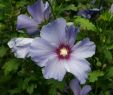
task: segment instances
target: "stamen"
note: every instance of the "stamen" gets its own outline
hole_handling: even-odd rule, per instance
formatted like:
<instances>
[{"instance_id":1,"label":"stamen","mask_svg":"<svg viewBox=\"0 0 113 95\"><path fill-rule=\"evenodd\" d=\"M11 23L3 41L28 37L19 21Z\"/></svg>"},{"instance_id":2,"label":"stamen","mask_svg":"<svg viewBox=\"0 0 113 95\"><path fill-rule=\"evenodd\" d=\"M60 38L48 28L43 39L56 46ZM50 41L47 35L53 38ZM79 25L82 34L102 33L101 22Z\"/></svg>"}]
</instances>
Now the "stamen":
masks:
<instances>
[{"instance_id":1,"label":"stamen","mask_svg":"<svg viewBox=\"0 0 113 95\"><path fill-rule=\"evenodd\" d=\"M60 55L65 57L66 56L68 55L68 51L65 47L61 49L60 50Z\"/></svg>"},{"instance_id":2,"label":"stamen","mask_svg":"<svg viewBox=\"0 0 113 95\"><path fill-rule=\"evenodd\" d=\"M61 44L63 45L61 45L56 49L56 53L57 53L59 59L69 59L70 57L71 50L69 46L67 45Z\"/></svg>"}]
</instances>

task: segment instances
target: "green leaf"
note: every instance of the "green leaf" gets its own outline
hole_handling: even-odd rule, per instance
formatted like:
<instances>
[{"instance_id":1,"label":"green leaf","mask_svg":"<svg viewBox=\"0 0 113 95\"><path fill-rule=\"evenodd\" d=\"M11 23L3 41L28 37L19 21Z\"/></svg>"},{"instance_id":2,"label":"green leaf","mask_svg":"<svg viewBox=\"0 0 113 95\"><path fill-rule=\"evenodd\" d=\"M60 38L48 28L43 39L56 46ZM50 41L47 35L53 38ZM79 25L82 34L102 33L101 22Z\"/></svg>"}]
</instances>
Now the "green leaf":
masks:
<instances>
[{"instance_id":1,"label":"green leaf","mask_svg":"<svg viewBox=\"0 0 113 95\"><path fill-rule=\"evenodd\" d=\"M77 6L76 8L74 4L72 4L68 6L63 9L63 11L68 10L77 11Z\"/></svg>"},{"instance_id":2,"label":"green leaf","mask_svg":"<svg viewBox=\"0 0 113 95\"><path fill-rule=\"evenodd\" d=\"M113 14L107 11L108 12L104 12L100 17L101 20L107 21L110 22L108 21L113 21Z\"/></svg>"},{"instance_id":3,"label":"green leaf","mask_svg":"<svg viewBox=\"0 0 113 95\"><path fill-rule=\"evenodd\" d=\"M6 4L1 4L0 2L0 9L3 8L7 7L4 5Z\"/></svg>"},{"instance_id":4,"label":"green leaf","mask_svg":"<svg viewBox=\"0 0 113 95\"><path fill-rule=\"evenodd\" d=\"M104 53L106 59L108 60L112 60L112 54L109 50L105 49L104 49L103 53Z\"/></svg>"},{"instance_id":5,"label":"green leaf","mask_svg":"<svg viewBox=\"0 0 113 95\"><path fill-rule=\"evenodd\" d=\"M107 72L106 77L113 77L113 67L110 67Z\"/></svg>"},{"instance_id":6,"label":"green leaf","mask_svg":"<svg viewBox=\"0 0 113 95\"><path fill-rule=\"evenodd\" d=\"M0 56L1 58L6 55L8 49L6 47L2 46L0 48Z\"/></svg>"},{"instance_id":7,"label":"green leaf","mask_svg":"<svg viewBox=\"0 0 113 95\"><path fill-rule=\"evenodd\" d=\"M55 80L52 80L48 81L48 84L51 85L51 89L49 91L49 95L57 95L57 89L63 90L64 88L65 83L62 81L63 82L59 82Z\"/></svg>"},{"instance_id":8,"label":"green leaf","mask_svg":"<svg viewBox=\"0 0 113 95\"><path fill-rule=\"evenodd\" d=\"M96 56L96 62L97 60L96 65L97 66L99 66L99 68L102 64L98 58Z\"/></svg>"},{"instance_id":9,"label":"green leaf","mask_svg":"<svg viewBox=\"0 0 113 95\"><path fill-rule=\"evenodd\" d=\"M87 30L96 31L96 28L94 24L87 19L79 17L77 17L74 21L75 25L80 25L80 28L83 30Z\"/></svg>"},{"instance_id":10,"label":"green leaf","mask_svg":"<svg viewBox=\"0 0 113 95\"><path fill-rule=\"evenodd\" d=\"M49 90L49 95L57 95L56 89L54 88ZM51 88L52 88L52 87L51 86Z\"/></svg>"},{"instance_id":11,"label":"green leaf","mask_svg":"<svg viewBox=\"0 0 113 95\"><path fill-rule=\"evenodd\" d=\"M18 70L16 69L18 69L20 64L19 63L16 59L9 59L11 60L7 61L3 67L5 75L9 74L10 72L14 72Z\"/></svg>"},{"instance_id":12,"label":"green leaf","mask_svg":"<svg viewBox=\"0 0 113 95\"><path fill-rule=\"evenodd\" d=\"M28 91L26 92L29 93L31 95L34 91L35 88L37 88L37 84L36 83L32 83L32 77L26 77L23 81L23 79L19 81L18 88L22 90L22 91L24 90Z\"/></svg>"},{"instance_id":13,"label":"green leaf","mask_svg":"<svg viewBox=\"0 0 113 95\"><path fill-rule=\"evenodd\" d=\"M106 3L110 2L108 3L113 3L113 0L106 0Z\"/></svg>"},{"instance_id":14,"label":"green leaf","mask_svg":"<svg viewBox=\"0 0 113 95\"><path fill-rule=\"evenodd\" d=\"M106 90L105 95L109 95L109 91L107 91Z\"/></svg>"},{"instance_id":15,"label":"green leaf","mask_svg":"<svg viewBox=\"0 0 113 95\"><path fill-rule=\"evenodd\" d=\"M0 24L0 28L1 32L0 30L1 33L4 28L5 30L5 25L1 23Z\"/></svg>"},{"instance_id":16,"label":"green leaf","mask_svg":"<svg viewBox=\"0 0 113 95\"><path fill-rule=\"evenodd\" d=\"M113 44L112 44L108 46L107 45L108 50L112 50L113 48Z\"/></svg>"},{"instance_id":17,"label":"green leaf","mask_svg":"<svg viewBox=\"0 0 113 95\"><path fill-rule=\"evenodd\" d=\"M37 84L30 84L27 88L27 92L30 94L32 94L35 88L37 88Z\"/></svg>"},{"instance_id":18,"label":"green leaf","mask_svg":"<svg viewBox=\"0 0 113 95\"><path fill-rule=\"evenodd\" d=\"M90 82L94 82L98 80L98 77L100 77L104 75L104 72L99 70L95 71L94 71L89 74L89 80Z\"/></svg>"},{"instance_id":19,"label":"green leaf","mask_svg":"<svg viewBox=\"0 0 113 95\"><path fill-rule=\"evenodd\" d=\"M8 91L12 94L10 95L15 95L21 92L19 88L15 88Z\"/></svg>"},{"instance_id":20,"label":"green leaf","mask_svg":"<svg viewBox=\"0 0 113 95\"><path fill-rule=\"evenodd\" d=\"M21 0L23 1L17 2L16 6L17 8L22 7L28 4L27 3L25 0Z\"/></svg>"}]
</instances>

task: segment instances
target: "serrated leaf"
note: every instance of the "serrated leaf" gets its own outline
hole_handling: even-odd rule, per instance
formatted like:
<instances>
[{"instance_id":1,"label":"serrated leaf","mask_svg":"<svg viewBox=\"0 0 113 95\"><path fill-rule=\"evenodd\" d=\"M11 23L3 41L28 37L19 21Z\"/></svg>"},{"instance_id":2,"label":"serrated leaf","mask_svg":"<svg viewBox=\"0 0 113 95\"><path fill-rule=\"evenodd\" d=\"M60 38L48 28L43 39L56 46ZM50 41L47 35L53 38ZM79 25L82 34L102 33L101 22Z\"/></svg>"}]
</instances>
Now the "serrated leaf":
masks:
<instances>
[{"instance_id":1,"label":"serrated leaf","mask_svg":"<svg viewBox=\"0 0 113 95\"><path fill-rule=\"evenodd\" d=\"M4 54L6 54L8 49L6 47L2 46L0 48L0 56L2 59L2 57L6 55Z\"/></svg>"},{"instance_id":2,"label":"serrated leaf","mask_svg":"<svg viewBox=\"0 0 113 95\"><path fill-rule=\"evenodd\" d=\"M102 71L96 70L98 71L94 71L89 74L89 80L90 82L94 82L98 80L98 77L100 77L104 75L104 72Z\"/></svg>"},{"instance_id":3,"label":"serrated leaf","mask_svg":"<svg viewBox=\"0 0 113 95\"><path fill-rule=\"evenodd\" d=\"M108 69L106 76L109 77L113 77L113 67L112 67Z\"/></svg>"},{"instance_id":4,"label":"serrated leaf","mask_svg":"<svg viewBox=\"0 0 113 95\"><path fill-rule=\"evenodd\" d=\"M5 75L9 74L11 72L15 72L18 68L20 64L19 63L16 59L9 59L11 60L7 61L3 67Z\"/></svg>"},{"instance_id":5,"label":"serrated leaf","mask_svg":"<svg viewBox=\"0 0 113 95\"><path fill-rule=\"evenodd\" d=\"M74 21L75 25L80 25L80 28L83 30L87 30L96 31L96 28L94 24L87 19L79 17L77 17Z\"/></svg>"}]
</instances>

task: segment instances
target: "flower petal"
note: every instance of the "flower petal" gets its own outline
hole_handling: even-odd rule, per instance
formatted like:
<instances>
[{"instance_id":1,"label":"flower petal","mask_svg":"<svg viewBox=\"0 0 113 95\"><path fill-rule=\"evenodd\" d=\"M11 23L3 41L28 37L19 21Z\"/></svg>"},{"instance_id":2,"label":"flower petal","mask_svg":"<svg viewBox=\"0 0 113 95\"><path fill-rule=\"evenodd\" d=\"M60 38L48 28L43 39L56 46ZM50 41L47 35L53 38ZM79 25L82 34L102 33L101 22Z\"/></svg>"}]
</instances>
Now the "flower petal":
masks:
<instances>
[{"instance_id":1,"label":"flower petal","mask_svg":"<svg viewBox=\"0 0 113 95\"><path fill-rule=\"evenodd\" d=\"M72 24L73 25L68 26L66 33L66 37L68 41L68 44L71 46L73 46L78 32L79 32L79 29L77 28Z\"/></svg>"},{"instance_id":2,"label":"flower petal","mask_svg":"<svg viewBox=\"0 0 113 95\"><path fill-rule=\"evenodd\" d=\"M75 95L79 95L79 94L81 90L81 86L80 88L79 81L76 79L74 79L70 81L70 87L74 94Z\"/></svg>"},{"instance_id":3,"label":"flower petal","mask_svg":"<svg viewBox=\"0 0 113 95\"><path fill-rule=\"evenodd\" d=\"M85 18L86 18L90 19L91 17L91 13L90 15L89 10L81 10L76 14Z\"/></svg>"},{"instance_id":4,"label":"flower petal","mask_svg":"<svg viewBox=\"0 0 113 95\"><path fill-rule=\"evenodd\" d=\"M38 23L32 19L25 15L19 15L17 19L17 29L19 29L19 30L23 28L25 28L27 30L28 34L33 34L38 31Z\"/></svg>"},{"instance_id":5,"label":"flower petal","mask_svg":"<svg viewBox=\"0 0 113 95\"><path fill-rule=\"evenodd\" d=\"M65 30L66 26L66 22L65 19L61 18L58 18L58 19L50 23L42 28L41 33L42 34L40 34L42 38L53 44L58 46L58 44L62 43L60 42L65 42L66 36Z\"/></svg>"},{"instance_id":6,"label":"flower petal","mask_svg":"<svg viewBox=\"0 0 113 95\"><path fill-rule=\"evenodd\" d=\"M33 40L34 39L28 38L13 38L15 39L10 39L12 40L8 42L8 45L12 50L17 58L24 58L29 56L29 49L30 45Z\"/></svg>"},{"instance_id":7,"label":"flower petal","mask_svg":"<svg viewBox=\"0 0 113 95\"><path fill-rule=\"evenodd\" d=\"M93 56L95 53L96 46L95 46L94 42L91 41L87 38L79 42L73 47L73 51L72 55L77 58L80 59L87 58Z\"/></svg>"},{"instance_id":8,"label":"flower petal","mask_svg":"<svg viewBox=\"0 0 113 95\"><path fill-rule=\"evenodd\" d=\"M87 95L91 90L91 86L87 85L85 85L82 89L80 95Z\"/></svg>"},{"instance_id":9,"label":"flower petal","mask_svg":"<svg viewBox=\"0 0 113 95\"><path fill-rule=\"evenodd\" d=\"M49 18L51 13L51 9L48 2L46 2L44 8L44 17L47 21Z\"/></svg>"},{"instance_id":10,"label":"flower petal","mask_svg":"<svg viewBox=\"0 0 113 95\"><path fill-rule=\"evenodd\" d=\"M41 22L42 22L43 18L44 20L43 13L44 5L42 1L43 0L37 0L36 3L35 3L32 5L27 7L28 11L36 21Z\"/></svg>"},{"instance_id":11,"label":"flower petal","mask_svg":"<svg viewBox=\"0 0 113 95\"><path fill-rule=\"evenodd\" d=\"M64 76L66 73L66 71L64 67L64 64L61 62L56 58L53 59L48 61L47 65L44 67L42 71L43 71L43 74L46 79L49 79L53 78L59 81L62 81L64 77Z\"/></svg>"},{"instance_id":12,"label":"flower petal","mask_svg":"<svg viewBox=\"0 0 113 95\"><path fill-rule=\"evenodd\" d=\"M33 42L31 43L30 50L30 55L33 61L35 61L37 64L38 65L42 67L43 66L45 66L46 62L47 61L52 58L55 54L54 53L54 47L45 40L41 38L35 38Z\"/></svg>"},{"instance_id":13,"label":"flower petal","mask_svg":"<svg viewBox=\"0 0 113 95\"><path fill-rule=\"evenodd\" d=\"M91 70L89 64L85 59L77 60L77 59L73 57L74 58L71 58L66 64L65 62L65 67L67 71L71 73L79 80L81 84L84 84L88 76L89 75L87 75L90 70Z\"/></svg>"},{"instance_id":14,"label":"flower petal","mask_svg":"<svg viewBox=\"0 0 113 95\"><path fill-rule=\"evenodd\" d=\"M96 17L97 13L98 15L101 9L95 8L93 9L80 10L77 14L78 14L78 15L88 19L95 17Z\"/></svg>"}]
</instances>

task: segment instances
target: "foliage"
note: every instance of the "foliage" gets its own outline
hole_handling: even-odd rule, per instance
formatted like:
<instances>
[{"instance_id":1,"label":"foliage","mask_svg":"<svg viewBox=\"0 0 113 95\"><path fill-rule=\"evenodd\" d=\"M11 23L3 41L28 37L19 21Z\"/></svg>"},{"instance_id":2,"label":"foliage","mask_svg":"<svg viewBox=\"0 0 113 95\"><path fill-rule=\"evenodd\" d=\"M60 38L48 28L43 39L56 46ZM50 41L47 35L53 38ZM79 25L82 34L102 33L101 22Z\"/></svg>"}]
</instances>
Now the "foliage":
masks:
<instances>
[{"instance_id":1,"label":"foliage","mask_svg":"<svg viewBox=\"0 0 113 95\"><path fill-rule=\"evenodd\" d=\"M80 25L80 27L83 31L84 30L96 31L96 28L94 24L87 19L79 17L77 17L76 19L75 17L74 23L75 21L75 25Z\"/></svg>"},{"instance_id":2,"label":"foliage","mask_svg":"<svg viewBox=\"0 0 113 95\"><path fill-rule=\"evenodd\" d=\"M24 60L15 58L13 54L9 48L8 47L7 43L11 38L18 37L28 37L25 32L21 33L16 30L16 26L17 16L20 14L27 14L27 8L26 10L27 5L32 4L36 1L34 0L0 0L0 95L66 95L64 94L70 95L72 94L68 86L70 81L73 77L72 75L68 74L67 75L62 82L60 82L50 79L52 80L46 80L44 79L40 68L29 59ZM91 1L93 0L50 0L51 4L52 2L53 11L56 17L64 17L67 21L72 22L74 22L75 25L80 27L81 32L78 34L77 41L84 38L84 37L88 37L93 41L95 42L96 46L96 53L93 57L88 59L91 63L92 71L89 75L89 77L86 84L90 84L92 87L92 91L88 94L91 95L109 95L109 94L113 88L113 25L113 14L109 13L109 9L113 0L105 0L104 4L103 5L103 9L100 13L99 16L93 19L86 19L79 16L77 16L77 11L80 9L96 7L100 6L99 5L99 0L95 0L98 1L92 7Z\"/></svg>"}]
</instances>

